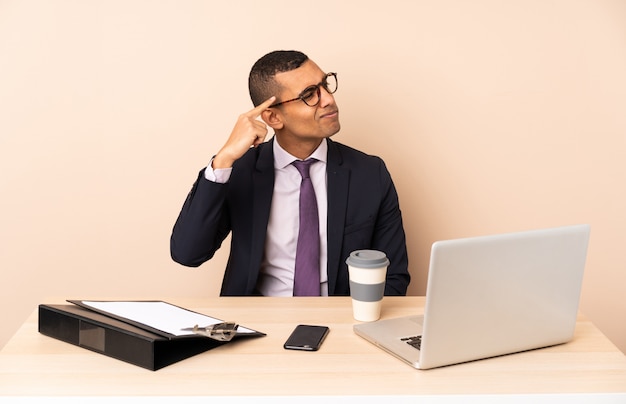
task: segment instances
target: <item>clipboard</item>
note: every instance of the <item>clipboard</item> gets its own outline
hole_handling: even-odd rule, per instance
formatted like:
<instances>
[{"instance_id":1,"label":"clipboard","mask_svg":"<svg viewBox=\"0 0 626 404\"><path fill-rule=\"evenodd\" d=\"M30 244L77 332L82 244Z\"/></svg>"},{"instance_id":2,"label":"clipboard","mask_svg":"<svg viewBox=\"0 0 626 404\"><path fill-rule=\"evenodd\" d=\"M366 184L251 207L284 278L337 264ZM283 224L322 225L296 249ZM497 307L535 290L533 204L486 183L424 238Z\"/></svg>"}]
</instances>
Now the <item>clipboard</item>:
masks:
<instances>
[{"instance_id":1,"label":"clipboard","mask_svg":"<svg viewBox=\"0 0 626 404\"><path fill-rule=\"evenodd\" d=\"M88 300L67 300L68 302L84 308L127 323L170 339L203 336L207 336L202 330L214 325L227 324L224 320L219 319L159 300L116 301ZM241 326L237 326L234 337L259 336L264 336L264 333ZM194 331L194 327L201 331Z\"/></svg>"}]
</instances>

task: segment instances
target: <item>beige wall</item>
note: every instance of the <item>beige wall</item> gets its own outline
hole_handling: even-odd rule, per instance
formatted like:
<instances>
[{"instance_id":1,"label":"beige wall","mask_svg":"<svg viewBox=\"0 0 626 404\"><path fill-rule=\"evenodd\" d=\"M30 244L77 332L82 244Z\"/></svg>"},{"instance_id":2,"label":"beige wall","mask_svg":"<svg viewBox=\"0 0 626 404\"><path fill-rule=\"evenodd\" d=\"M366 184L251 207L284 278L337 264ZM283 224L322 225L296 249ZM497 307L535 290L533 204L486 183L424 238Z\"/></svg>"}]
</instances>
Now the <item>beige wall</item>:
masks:
<instances>
[{"instance_id":1,"label":"beige wall","mask_svg":"<svg viewBox=\"0 0 626 404\"><path fill-rule=\"evenodd\" d=\"M398 186L408 236L413 294L424 294L430 246L434 240L588 222L593 229L580 308L625 352L626 348L625 253L626 207L626 2L621 0L415 1L172 1L14 1L0 0L0 267L2 271L0 347L37 305L52 296L67 298L163 298L185 295L217 295L227 250L199 269L185 269L169 260L169 231L197 172L222 145L238 114L250 108L245 81L251 64L265 52L279 48L297 48L306 52L325 69L339 72L340 88L336 96L341 109L342 129L335 139L385 158Z\"/></svg>"}]
</instances>

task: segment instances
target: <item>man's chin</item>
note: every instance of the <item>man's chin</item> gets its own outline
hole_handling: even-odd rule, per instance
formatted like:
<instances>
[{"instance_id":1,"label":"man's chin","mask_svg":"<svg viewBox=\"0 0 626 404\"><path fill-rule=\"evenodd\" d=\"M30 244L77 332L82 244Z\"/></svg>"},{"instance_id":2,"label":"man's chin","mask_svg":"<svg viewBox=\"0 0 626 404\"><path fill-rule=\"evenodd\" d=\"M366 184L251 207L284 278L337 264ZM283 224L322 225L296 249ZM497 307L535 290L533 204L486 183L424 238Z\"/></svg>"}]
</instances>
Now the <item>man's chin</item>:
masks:
<instances>
[{"instance_id":1,"label":"man's chin","mask_svg":"<svg viewBox=\"0 0 626 404\"><path fill-rule=\"evenodd\" d=\"M326 137L328 138L332 137L340 131L341 127L338 121L335 127L329 132L330 134Z\"/></svg>"}]
</instances>

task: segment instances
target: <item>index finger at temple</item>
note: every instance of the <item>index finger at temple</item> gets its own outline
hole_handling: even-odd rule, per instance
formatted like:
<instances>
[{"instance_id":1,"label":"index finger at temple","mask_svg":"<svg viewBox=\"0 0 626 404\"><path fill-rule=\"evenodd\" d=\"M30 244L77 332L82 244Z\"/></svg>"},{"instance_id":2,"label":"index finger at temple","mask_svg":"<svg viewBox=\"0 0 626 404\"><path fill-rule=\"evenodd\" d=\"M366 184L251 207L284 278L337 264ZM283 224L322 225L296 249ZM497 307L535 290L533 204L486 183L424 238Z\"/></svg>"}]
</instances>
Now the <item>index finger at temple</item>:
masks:
<instances>
[{"instance_id":1,"label":"index finger at temple","mask_svg":"<svg viewBox=\"0 0 626 404\"><path fill-rule=\"evenodd\" d=\"M248 112L248 115L253 117L256 118L276 100L276 96L273 96L268 99L253 109Z\"/></svg>"}]
</instances>

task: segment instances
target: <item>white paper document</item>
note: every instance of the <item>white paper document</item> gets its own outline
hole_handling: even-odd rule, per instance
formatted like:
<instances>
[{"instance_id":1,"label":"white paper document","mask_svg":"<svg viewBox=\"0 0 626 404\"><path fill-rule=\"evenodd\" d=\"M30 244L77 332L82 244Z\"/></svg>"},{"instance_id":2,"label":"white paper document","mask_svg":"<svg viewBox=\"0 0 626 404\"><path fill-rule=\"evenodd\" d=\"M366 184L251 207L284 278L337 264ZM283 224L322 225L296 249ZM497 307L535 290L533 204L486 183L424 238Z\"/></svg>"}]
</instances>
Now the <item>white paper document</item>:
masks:
<instances>
[{"instance_id":1,"label":"white paper document","mask_svg":"<svg viewBox=\"0 0 626 404\"><path fill-rule=\"evenodd\" d=\"M193 331L183 331L184 328L194 327L196 325L203 327L224 322L223 321L161 301L87 301L83 300L82 303L86 306L102 312L110 313L111 315L124 318L176 336L194 335ZM255 333L255 331L239 326L236 333Z\"/></svg>"}]
</instances>

